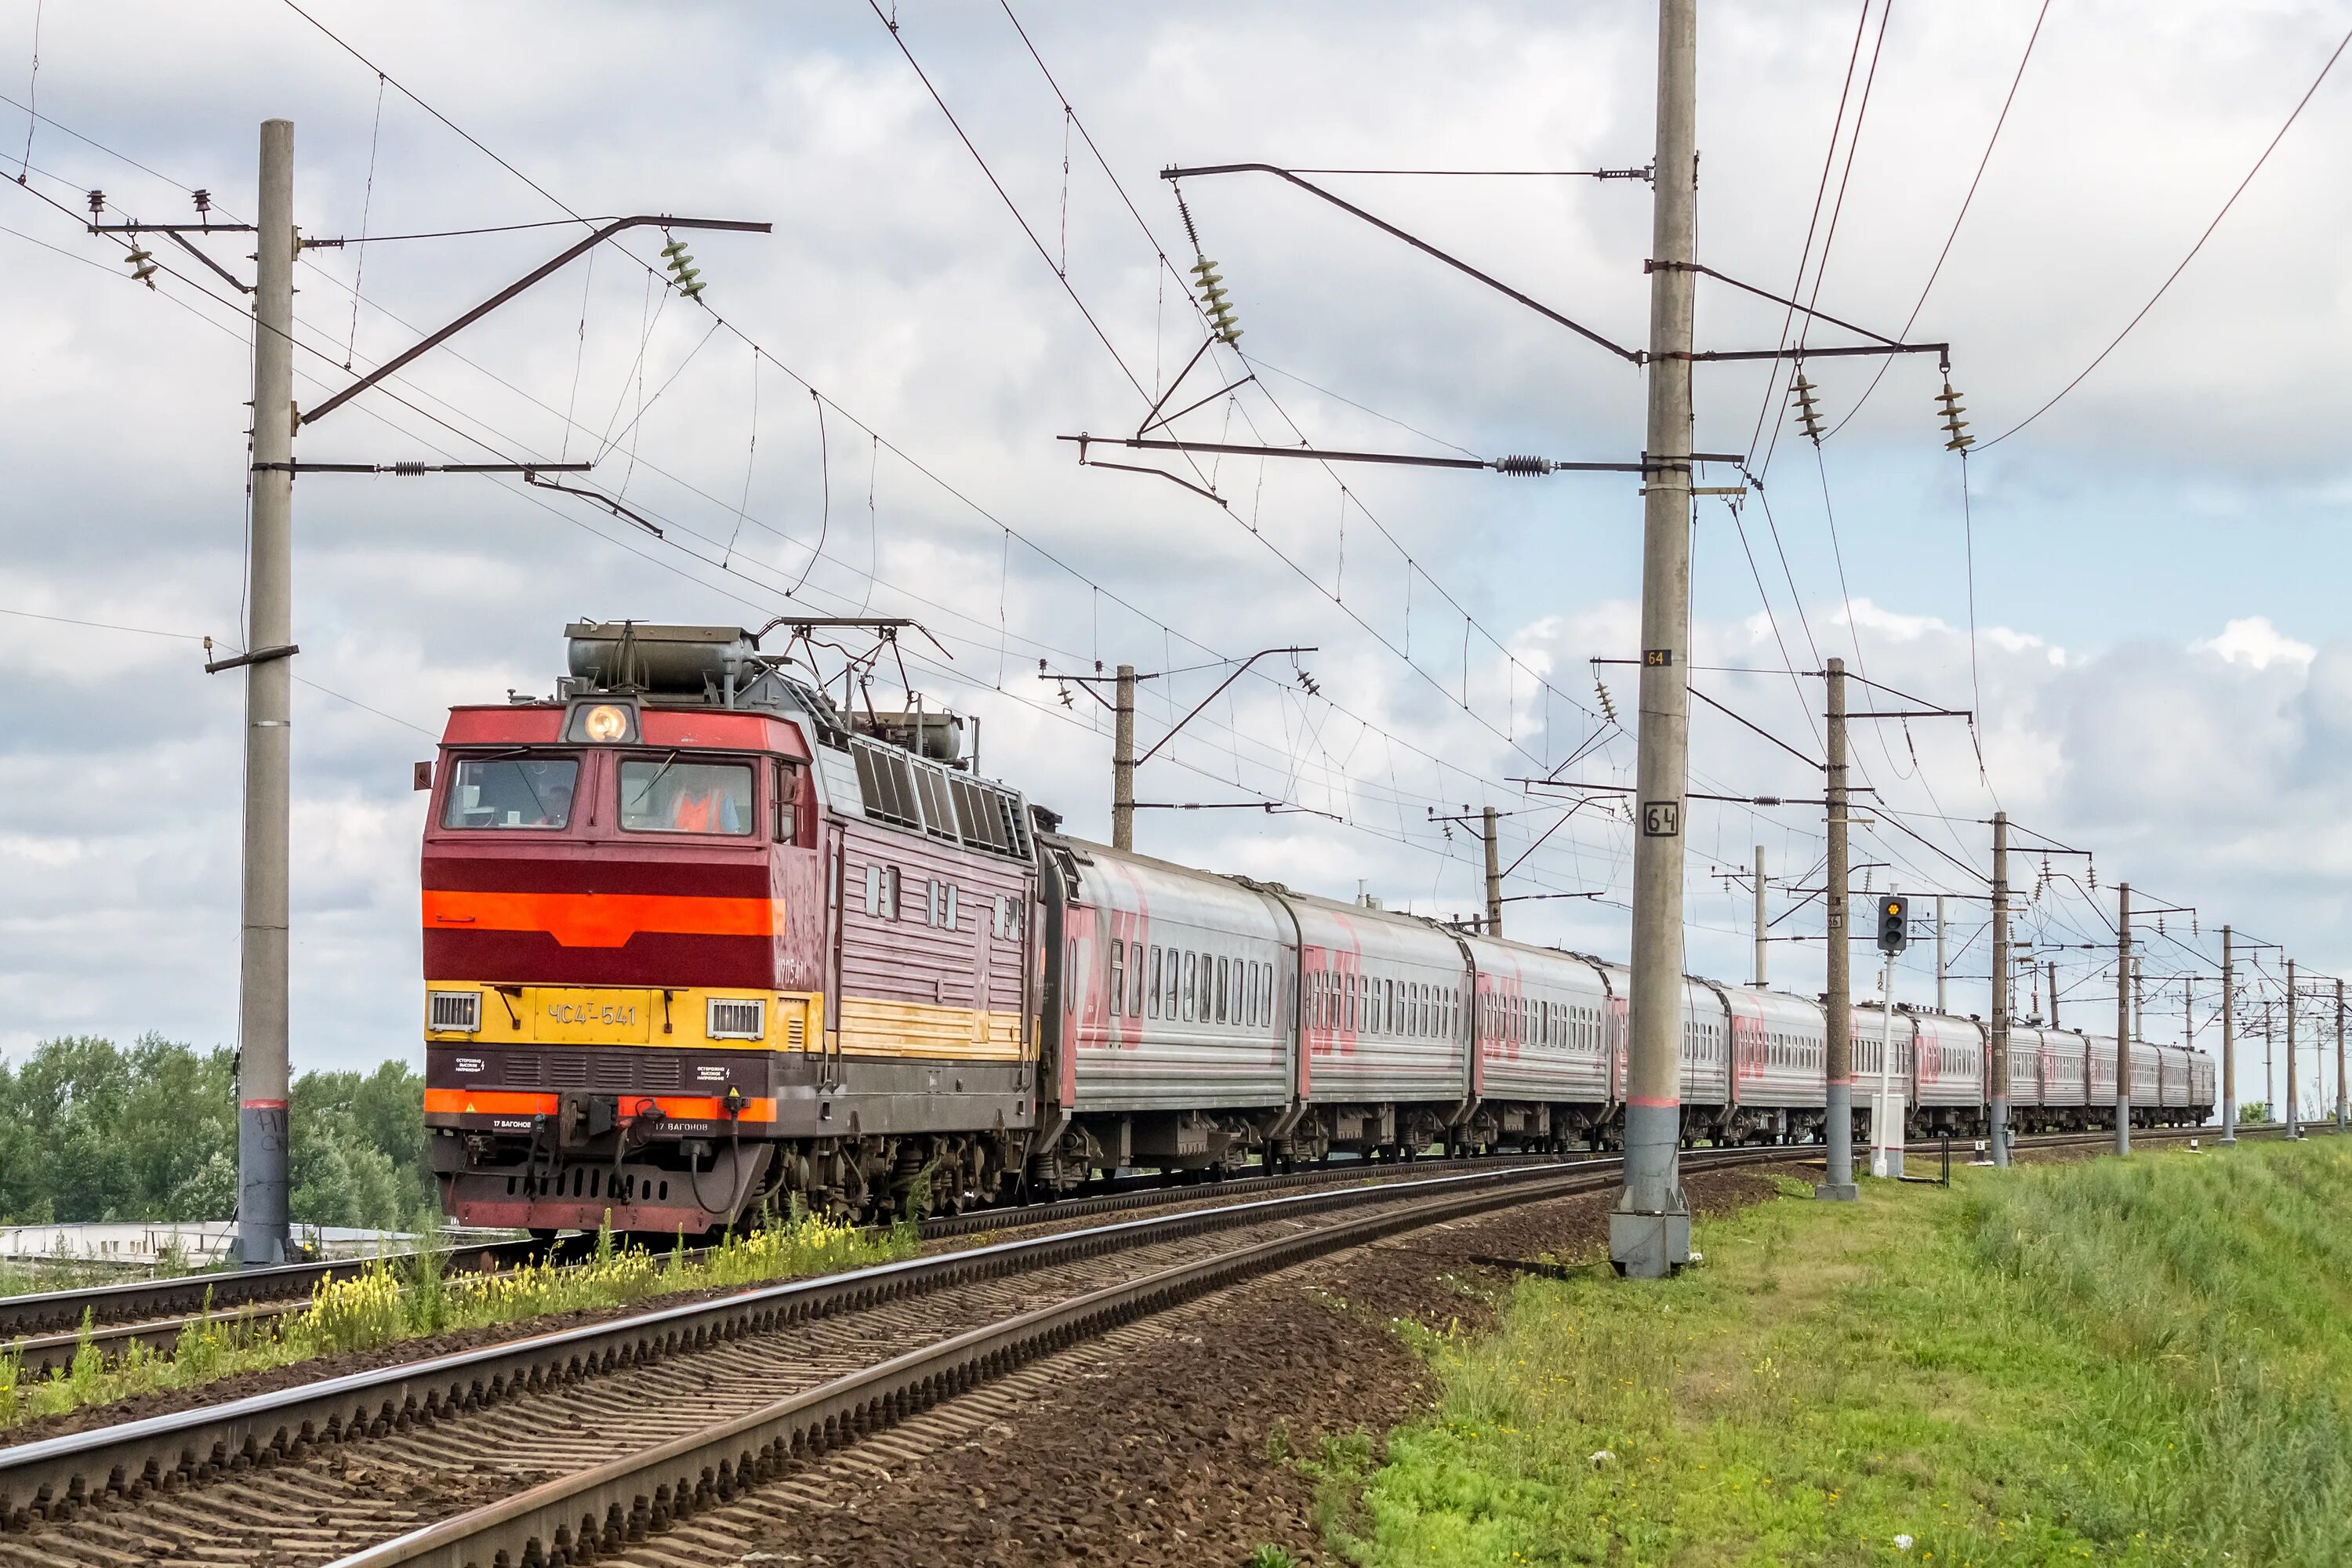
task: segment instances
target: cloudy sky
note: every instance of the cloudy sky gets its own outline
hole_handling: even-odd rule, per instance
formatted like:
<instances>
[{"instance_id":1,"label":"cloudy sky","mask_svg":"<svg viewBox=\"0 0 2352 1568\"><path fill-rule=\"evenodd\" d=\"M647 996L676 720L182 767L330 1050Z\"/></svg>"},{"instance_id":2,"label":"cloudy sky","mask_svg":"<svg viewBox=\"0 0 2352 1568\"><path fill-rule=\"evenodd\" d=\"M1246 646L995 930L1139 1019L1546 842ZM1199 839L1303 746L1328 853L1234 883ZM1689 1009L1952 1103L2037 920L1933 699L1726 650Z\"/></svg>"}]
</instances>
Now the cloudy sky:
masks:
<instances>
[{"instance_id":1,"label":"cloudy sky","mask_svg":"<svg viewBox=\"0 0 2352 1568\"><path fill-rule=\"evenodd\" d=\"M298 488L295 1046L298 1068L415 1054L417 801L407 786L450 704L549 689L573 616L759 622L783 611L913 615L948 650L909 664L918 688L982 720L983 763L1092 834L1107 831L1107 726L1035 672L1129 661L1147 670L1147 740L1261 646L1313 647L1239 680L1145 772L1145 800L1284 803L1322 813L1147 812L1139 839L1168 856L1447 914L1476 905L1476 845L1429 815L1503 807L1515 932L1622 955L1629 829L1601 802L1571 817L1520 777L1628 778L1631 657L1641 503L1623 475L1540 479L1234 458L1181 468L1223 503L1151 476L1077 467L1065 434L1132 430L1202 341L1180 278L1195 258L1161 167L1247 161L1346 170L1638 168L1652 141L1654 13L1638 5L1144 6L829 0L791 7L520 4L286 5L4 0L0 23L0 641L13 670L0 741L0 1048L72 1032L233 1039L241 683L202 674L201 637L240 642L247 327L230 287L169 245L152 292L76 220L97 188L113 216L251 216L257 122L296 121L298 216L313 237L556 226L311 250L299 274L298 397L322 396L569 243L572 216L659 213L772 222L772 235L690 237L709 290L696 305L652 282L646 236L573 266L301 437L307 460L594 458L593 484L659 522L659 540L591 505L495 479L305 477ZM2329 77L2191 265L2100 368L2036 423L1992 446L2085 368L2181 261L2340 43L2341 5L2053 1L1964 223L1923 302L2042 5L1706 4L1701 8L1700 258L1720 271L1882 331L1944 342L1981 447L1965 476L1936 427L1934 359L1812 361L1831 437L1818 451L1783 420L1769 367L1701 369L1698 448L1755 452L1765 490L1696 521L1699 689L1814 757L1822 658L1837 653L1904 697L1978 715L1866 726L1854 754L1889 823L1856 843L1876 887L1953 893L1955 1006L1984 1007L1990 812L2094 858L2021 856L2024 933L2050 944L2106 940L2116 880L2180 906L2148 948L2150 1034L2178 1033L2184 973L2211 973L2221 922L2289 947L2310 973L2348 966L2344 767L2352 754L2352 656L2340 609L2352 477L2342 453L2352 82ZM1235 174L1181 187L1246 331L1171 398L1193 438L1622 461L1640 449L1640 375L1601 349L1274 179ZM1619 342L1643 341L1649 199L1641 181L1331 174L1327 185ZM1743 977L1750 906L1715 873L1768 856L1776 981L1817 986L1819 812L1695 804L1689 844L1691 966ZM1704 706L1694 722L1694 789L1806 795L1817 773ZM1772 346L1785 312L1715 283L1699 292L1702 347ZM2062 951L2062 1018L2112 1021L2113 976L2082 948ZM1932 957L1915 951L1898 986L1930 996ZM198 242L239 275L247 247Z\"/></svg>"}]
</instances>

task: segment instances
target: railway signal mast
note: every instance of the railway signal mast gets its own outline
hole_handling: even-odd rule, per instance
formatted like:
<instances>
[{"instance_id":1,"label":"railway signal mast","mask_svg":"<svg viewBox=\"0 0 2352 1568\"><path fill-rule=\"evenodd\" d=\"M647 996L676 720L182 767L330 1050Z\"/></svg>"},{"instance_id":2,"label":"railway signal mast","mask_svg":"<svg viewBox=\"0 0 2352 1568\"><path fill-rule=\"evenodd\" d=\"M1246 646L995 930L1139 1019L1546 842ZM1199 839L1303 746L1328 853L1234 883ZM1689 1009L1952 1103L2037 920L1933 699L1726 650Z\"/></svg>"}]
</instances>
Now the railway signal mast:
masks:
<instances>
[{"instance_id":1,"label":"railway signal mast","mask_svg":"<svg viewBox=\"0 0 2352 1568\"><path fill-rule=\"evenodd\" d=\"M1902 1177L1904 1154L1904 1089L1894 1071L1892 982L1895 957L1906 947L1908 937L1908 900L1892 894L1878 900L1877 943L1883 954L1881 1004L1881 1051L1872 1121L1873 1135L1872 1174L1880 1177Z\"/></svg>"}]
</instances>

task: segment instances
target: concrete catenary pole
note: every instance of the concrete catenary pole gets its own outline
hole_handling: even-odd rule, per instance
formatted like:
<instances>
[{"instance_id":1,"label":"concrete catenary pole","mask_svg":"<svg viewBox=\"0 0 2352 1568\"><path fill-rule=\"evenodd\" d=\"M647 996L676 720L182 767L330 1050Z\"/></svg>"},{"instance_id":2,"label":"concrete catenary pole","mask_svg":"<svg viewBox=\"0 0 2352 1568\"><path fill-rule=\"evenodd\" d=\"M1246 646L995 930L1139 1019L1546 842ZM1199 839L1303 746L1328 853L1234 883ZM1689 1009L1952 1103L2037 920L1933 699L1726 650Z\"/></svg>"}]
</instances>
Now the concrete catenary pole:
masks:
<instances>
[{"instance_id":1,"label":"concrete catenary pole","mask_svg":"<svg viewBox=\"0 0 2352 1568\"><path fill-rule=\"evenodd\" d=\"M2130 925L2130 899L2128 882L2118 886L2116 987L2116 1023L2115 1101L2115 1145L2117 1155L2128 1155L2130 1147L2130 1043L2131 1036L2130 978L2133 963Z\"/></svg>"},{"instance_id":2,"label":"concrete catenary pole","mask_svg":"<svg viewBox=\"0 0 2352 1568\"><path fill-rule=\"evenodd\" d=\"M2132 1033L2135 1039L2146 1040L2144 989L2144 954L2136 952L2131 963L2132 988Z\"/></svg>"},{"instance_id":3,"label":"concrete catenary pole","mask_svg":"<svg viewBox=\"0 0 2352 1568\"><path fill-rule=\"evenodd\" d=\"M2272 1003L2266 998L2263 1004L2263 1019L2262 1033L2264 1047L2264 1069L2263 1076L2265 1121L2275 1121L2280 1114L2280 1102L2275 1087L2276 1078L2275 1040Z\"/></svg>"},{"instance_id":4,"label":"concrete catenary pole","mask_svg":"<svg viewBox=\"0 0 2352 1568\"><path fill-rule=\"evenodd\" d=\"M2335 1116L2340 1132L2347 1124L2347 1101L2346 1083L2346 998L2344 980L2339 976L2335 983L2336 1003L2336 1088Z\"/></svg>"},{"instance_id":5,"label":"concrete catenary pole","mask_svg":"<svg viewBox=\"0 0 2352 1568\"><path fill-rule=\"evenodd\" d=\"M2049 1026L2054 1029L2060 1026L2057 965L2056 961L2050 961L2047 966L2048 1017Z\"/></svg>"},{"instance_id":6,"label":"concrete catenary pole","mask_svg":"<svg viewBox=\"0 0 2352 1568\"><path fill-rule=\"evenodd\" d=\"M1499 859L1497 810L1489 805L1482 809L1482 830L1484 844L1486 935L1500 936L1503 929L1502 880Z\"/></svg>"},{"instance_id":7,"label":"concrete catenary pole","mask_svg":"<svg viewBox=\"0 0 2352 1568\"><path fill-rule=\"evenodd\" d=\"M288 1102L289 1072L289 968L291 642L292 638L291 460L295 415L292 388L293 268L297 240L292 218L292 121L272 119L260 125L253 363L251 512L247 653L260 656L247 665L239 992L237 1248L241 1263L260 1267L285 1261L289 1237Z\"/></svg>"},{"instance_id":8,"label":"concrete catenary pole","mask_svg":"<svg viewBox=\"0 0 2352 1568\"><path fill-rule=\"evenodd\" d=\"M2224 925L2221 933L2221 1105L2222 1124L2221 1145L2235 1145L2238 1111L2235 1052L2236 1036L2234 1011L2235 996L2231 926Z\"/></svg>"},{"instance_id":9,"label":"concrete catenary pole","mask_svg":"<svg viewBox=\"0 0 2352 1568\"><path fill-rule=\"evenodd\" d=\"M1634 843L1624 1185L1611 1222L1611 1258L1620 1271L1633 1278L1662 1278L1688 1260L1689 1209L1679 1179L1685 840L1682 833L1687 774L1691 489L1691 391L1696 162L1696 0L1660 0L1645 457L1641 672L1637 771L1640 832Z\"/></svg>"},{"instance_id":10,"label":"concrete catenary pole","mask_svg":"<svg viewBox=\"0 0 2352 1568\"><path fill-rule=\"evenodd\" d=\"M1945 895L1938 893L1935 900L1935 947L1937 990L1936 1006L1938 1013L1948 1013L1947 900Z\"/></svg>"},{"instance_id":11,"label":"concrete catenary pole","mask_svg":"<svg viewBox=\"0 0 2352 1568\"><path fill-rule=\"evenodd\" d=\"M1112 842L1117 850L1132 851L1134 804L1136 671L1132 665L1122 663L1116 668Z\"/></svg>"},{"instance_id":12,"label":"concrete catenary pole","mask_svg":"<svg viewBox=\"0 0 2352 1568\"><path fill-rule=\"evenodd\" d=\"M2298 1089L2296 1079L2296 985L2295 961L2290 957L2285 960L2285 1136L2291 1140L2301 1137Z\"/></svg>"},{"instance_id":13,"label":"concrete catenary pole","mask_svg":"<svg viewBox=\"0 0 2352 1568\"><path fill-rule=\"evenodd\" d=\"M1997 812L1993 819L1993 872L1991 889L1992 975L1990 1003L1990 1126L1992 1162L1997 1167L2009 1165L2009 1104L2011 1016L2011 971L2008 899L2008 825L2005 812ZM1943 899L1937 900L1939 1004L1943 964Z\"/></svg>"},{"instance_id":14,"label":"concrete catenary pole","mask_svg":"<svg viewBox=\"0 0 2352 1568\"><path fill-rule=\"evenodd\" d=\"M1826 661L1826 753L1825 789L1827 847L1825 881L1826 949L1825 1047L1825 1179L1816 1196L1830 1201L1855 1201L1859 1193L1853 1175L1852 1121L1853 1067L1849 914L1849 816L1846 703L1843 659L1832 657Z\"/></svg>"},{"instance_id":15,"label":"concrete catenary pole","mask_svg":"<svg viewBox=\"0 0 2352 1568\"><path fill-rule=\"evenodd\" d=\"M1767 888L1764 846L1759 845L1754 847L1754 957L1753 973L1754 985L1760 989L1768 985Z\"/></svg>"}]
</instances>

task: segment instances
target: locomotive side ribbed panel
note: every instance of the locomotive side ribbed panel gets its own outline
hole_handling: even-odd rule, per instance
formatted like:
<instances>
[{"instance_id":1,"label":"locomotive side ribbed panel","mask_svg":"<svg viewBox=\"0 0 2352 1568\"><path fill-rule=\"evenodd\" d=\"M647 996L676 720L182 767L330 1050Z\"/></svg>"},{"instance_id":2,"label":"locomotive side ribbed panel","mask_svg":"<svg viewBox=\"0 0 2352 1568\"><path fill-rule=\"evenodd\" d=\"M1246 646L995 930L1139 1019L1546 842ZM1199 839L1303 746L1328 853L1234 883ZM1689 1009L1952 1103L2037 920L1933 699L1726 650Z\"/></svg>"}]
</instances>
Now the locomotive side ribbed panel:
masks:
<instances>
[{"instance_id":1,"label":"locomotive side ribbed panel","mask_svg":"<svg viewBox=\"0 0 2352 1568\"><path fill-rule=\"evenodd\" d=\"M1485 938L1465 938L1478 973L1479 994L1486 1000L1479 1009L1480 1093L1487 1100L1601 1106L1609 1100L1607 1047L1609 998L1599 972L1589 963L1560 953Z\"/></svg>"},{"instance_id":2,"label":"locomotive side ribbed panel","mask_svg":"<svg viewBox=\"0 0 2352 1568\"><path fill-rule=\"evenodd\" d=\"M1001 900L1027 902L1027 868L1017 863L976 854L927 835L852 820L842 825L840 977L835 1025L841 1055L1015 1062L1022 1055L1019 943L998 936Z\"/></svg>"},{"instance_id":3,"label":"locomotive side ribbed panel","mask_svg":"<svg viewBox=\"0 0 2352 1568\"><path fill-rule=\"evenodd\" d=\"M1475 1005L1475 983L1453 936L1409 917L1290 893L1286 900L1298 920L1305 945L1307 1080L1309 1101L1326 1103L1424 1103L1459 1100L1470 1093L1466 1040ZM1434 1005L1416 1014L1414 996L1434 997Z\"/></svg>"},{"instance_id":4,"label":"locomotive side ribbed panel","mask_svg":"<svg viewBox=\"0 0 2352 1568\"><path fill-rule=\"evenodd\" d=\"M1285 1010L1297 966L1288 921L1266 897L1223 878L1088 844L1076 854L1079 887L1065 916L1063 965L1066 1038L1076 1043L1074 1111L1102 1112L1280 1107L1292 1098L1292 1073Z\"/></svg>"}]
</instances>

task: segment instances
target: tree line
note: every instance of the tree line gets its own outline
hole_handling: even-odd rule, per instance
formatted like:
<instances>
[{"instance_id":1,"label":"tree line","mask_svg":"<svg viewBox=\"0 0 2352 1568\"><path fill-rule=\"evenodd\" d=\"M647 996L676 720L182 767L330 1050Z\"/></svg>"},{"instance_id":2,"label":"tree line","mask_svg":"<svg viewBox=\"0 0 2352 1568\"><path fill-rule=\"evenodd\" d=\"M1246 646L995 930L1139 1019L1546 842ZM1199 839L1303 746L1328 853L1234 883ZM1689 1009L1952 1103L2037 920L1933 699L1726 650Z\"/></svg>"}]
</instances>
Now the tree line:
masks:
<instances>
[{"instance_id":1,"label":"tree line","mask_svg":"<svg viewBox=\"0 0 2352 1568\"><path fill-rule=\"evenodd\" d=\"M46 1040L16 1063L0 1062L0 1222L224 1220L234 1215L237 1194L236 1058L231 1048L197 1049L149 1033L126 1049L100 1037ZM396 1059L369 1071L310 1071L293 1081L289 1107L291 1215L298 1223L393 1228L405 1226L436 1199L426 1166L421 1076Z\"/></svg>"}]
</instances>

